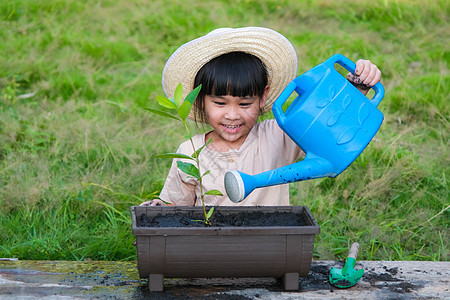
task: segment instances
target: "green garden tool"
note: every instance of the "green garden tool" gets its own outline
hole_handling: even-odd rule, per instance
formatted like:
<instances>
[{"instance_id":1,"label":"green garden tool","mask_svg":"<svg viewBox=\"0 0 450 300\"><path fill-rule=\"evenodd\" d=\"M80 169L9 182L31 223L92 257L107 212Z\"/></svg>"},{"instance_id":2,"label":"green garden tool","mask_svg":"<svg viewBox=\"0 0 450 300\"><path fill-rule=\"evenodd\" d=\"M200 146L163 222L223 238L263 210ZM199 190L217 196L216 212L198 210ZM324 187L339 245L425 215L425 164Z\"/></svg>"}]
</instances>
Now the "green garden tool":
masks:
<instances>
[{"instance_id":1,"label":"green garden tool","mask_svg":"<svg viewBox=\"0 0 450 300\"><path fill-rule=\"evenodd\" d=\"M364 273L364 269L356 270L354 269L359 250L359 244L355 242L352 245L347 258L343 269L333 268L331 269L329 277L330 283L334 286L340 288L347 288L355 285L360 279Z\"/></svg>"}]
</instances>

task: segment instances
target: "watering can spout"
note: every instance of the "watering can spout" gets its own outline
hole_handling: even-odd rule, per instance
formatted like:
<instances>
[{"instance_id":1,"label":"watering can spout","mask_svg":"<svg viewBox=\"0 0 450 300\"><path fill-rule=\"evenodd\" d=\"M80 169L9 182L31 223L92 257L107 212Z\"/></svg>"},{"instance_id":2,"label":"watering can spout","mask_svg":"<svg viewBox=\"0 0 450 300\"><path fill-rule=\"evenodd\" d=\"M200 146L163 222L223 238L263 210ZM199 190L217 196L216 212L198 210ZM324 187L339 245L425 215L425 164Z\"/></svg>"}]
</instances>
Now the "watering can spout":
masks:
<instances>
[{"instance_id":1,"label":"watering can spout","mask_svg":"<svg viewBox=\"0 0 450 300\"><path fill-rule=\"evenodd\" d=\"M257 188L270 186L300 181L325 177L333 177L337 175L333 170L333 165L327 160L309 153L308 153L304 160L296 163L279 168L254 175L250 175L236 170L230 171L225 174L225 186L226 192L231 201L237 203L243 201L253 190Z\"/></svg>"}]
</instances>

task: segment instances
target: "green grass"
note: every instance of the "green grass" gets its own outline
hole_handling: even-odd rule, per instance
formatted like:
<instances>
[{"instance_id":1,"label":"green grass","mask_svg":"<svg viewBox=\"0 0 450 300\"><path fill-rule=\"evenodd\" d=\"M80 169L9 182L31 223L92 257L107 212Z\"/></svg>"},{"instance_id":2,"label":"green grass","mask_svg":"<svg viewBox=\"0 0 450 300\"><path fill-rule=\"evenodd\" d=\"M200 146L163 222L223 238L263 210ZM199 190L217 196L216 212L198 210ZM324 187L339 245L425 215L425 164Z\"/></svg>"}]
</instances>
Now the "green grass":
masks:
<instances>
[{"instance_id":1,"label":"green grass","mask_svg":"<svg viewBox=\"0 0 450 300\"><path fill-rule=\"evenodd\" d=\"M157 107L155 96L162 95L161 72L166 59L179 45L218 27L265 26L283 33L294 45L299 55L299 74L338 52L352 59L369 58L382 69L386 95L379 107L385 115L385 120L374 140L350 168L337 177L291 184L291 204L308 205L321 227L321 233L316 237L315 259L335 259L344 257L351 242L357 239L361 245L361 259L378 260L448 260L449 190L449 108L448 44L450 28L448 24L449 1L356 1L271 1L150 1L17 0L0 2L0 90L0 257L17 257L21 259L84 260L131 260L136 258L130 226L129 207L159 194L171 161L152 158L154 154L174 150L185 138L170 121L148 113L143 107Z\"/></svg>"}]
</instances>

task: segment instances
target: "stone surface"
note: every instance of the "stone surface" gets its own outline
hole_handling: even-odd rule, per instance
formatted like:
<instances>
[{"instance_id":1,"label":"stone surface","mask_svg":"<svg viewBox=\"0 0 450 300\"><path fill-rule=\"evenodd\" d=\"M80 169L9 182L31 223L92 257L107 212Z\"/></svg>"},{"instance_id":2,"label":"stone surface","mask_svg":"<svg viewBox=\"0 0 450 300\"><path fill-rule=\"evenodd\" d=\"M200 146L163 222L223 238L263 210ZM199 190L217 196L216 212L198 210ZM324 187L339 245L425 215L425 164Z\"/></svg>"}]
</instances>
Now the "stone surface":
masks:
<instances>
[{"instance_id":1,"label":"stone surface","mask_svg":"<svg viewBox=\"0 0 450 300\"><path fill-rule=\"evenodd\" d=\"M271 278L189 279L165 279L164 292L148 292L148 279L139 279L135 262L103 262L89 261L79 262L57 261L10 261L0 259L0 299L33 299L37 298L54 299L344 299L450 299L450 262L358 261L355 268L365 270L363 277L355 286L347 289L338 289L329 284L328 277L331 267L343 268L343 262L323 261L313 261L308 277L300 278L300 290L291 292L284 291L282 280Z\"/></svg>"}]
</instances>

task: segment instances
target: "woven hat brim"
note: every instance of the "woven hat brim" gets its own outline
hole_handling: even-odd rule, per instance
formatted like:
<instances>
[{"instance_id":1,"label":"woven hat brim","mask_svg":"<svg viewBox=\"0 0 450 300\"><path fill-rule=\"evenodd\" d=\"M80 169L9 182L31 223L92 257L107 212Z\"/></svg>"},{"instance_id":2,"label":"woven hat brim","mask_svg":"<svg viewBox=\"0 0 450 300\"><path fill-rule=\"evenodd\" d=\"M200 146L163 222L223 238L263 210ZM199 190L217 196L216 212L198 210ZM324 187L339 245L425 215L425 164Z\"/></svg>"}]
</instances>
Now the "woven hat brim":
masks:
<instances>
[{"instance_id":1,"label":"woven hat brim","mask_svg":"<svg viewBox=\"0 0 450 300\"><path fill-rule=\"evenodd\" d=\"M259 27L246 27L234 29L229 28L212 31L211 33L193 40L179 47L171 56L167 62L163 71L162 80L163 89L167 97L173 97L175 89L180 82L183 86L183 99L193 88L195 77L199 70L208 62L212 59L226 53L238 51L248 53L254 55L260 59L266 67L268 74L268 83L270 87L263 113L268 112L271 108L273 103L278 97L287 85L295 78L297 71L297 56L294 48L290 42L281 34L271 29ZM189 117L194 119L194 113L193 109Z\"/></svg>"}]
</instances>

